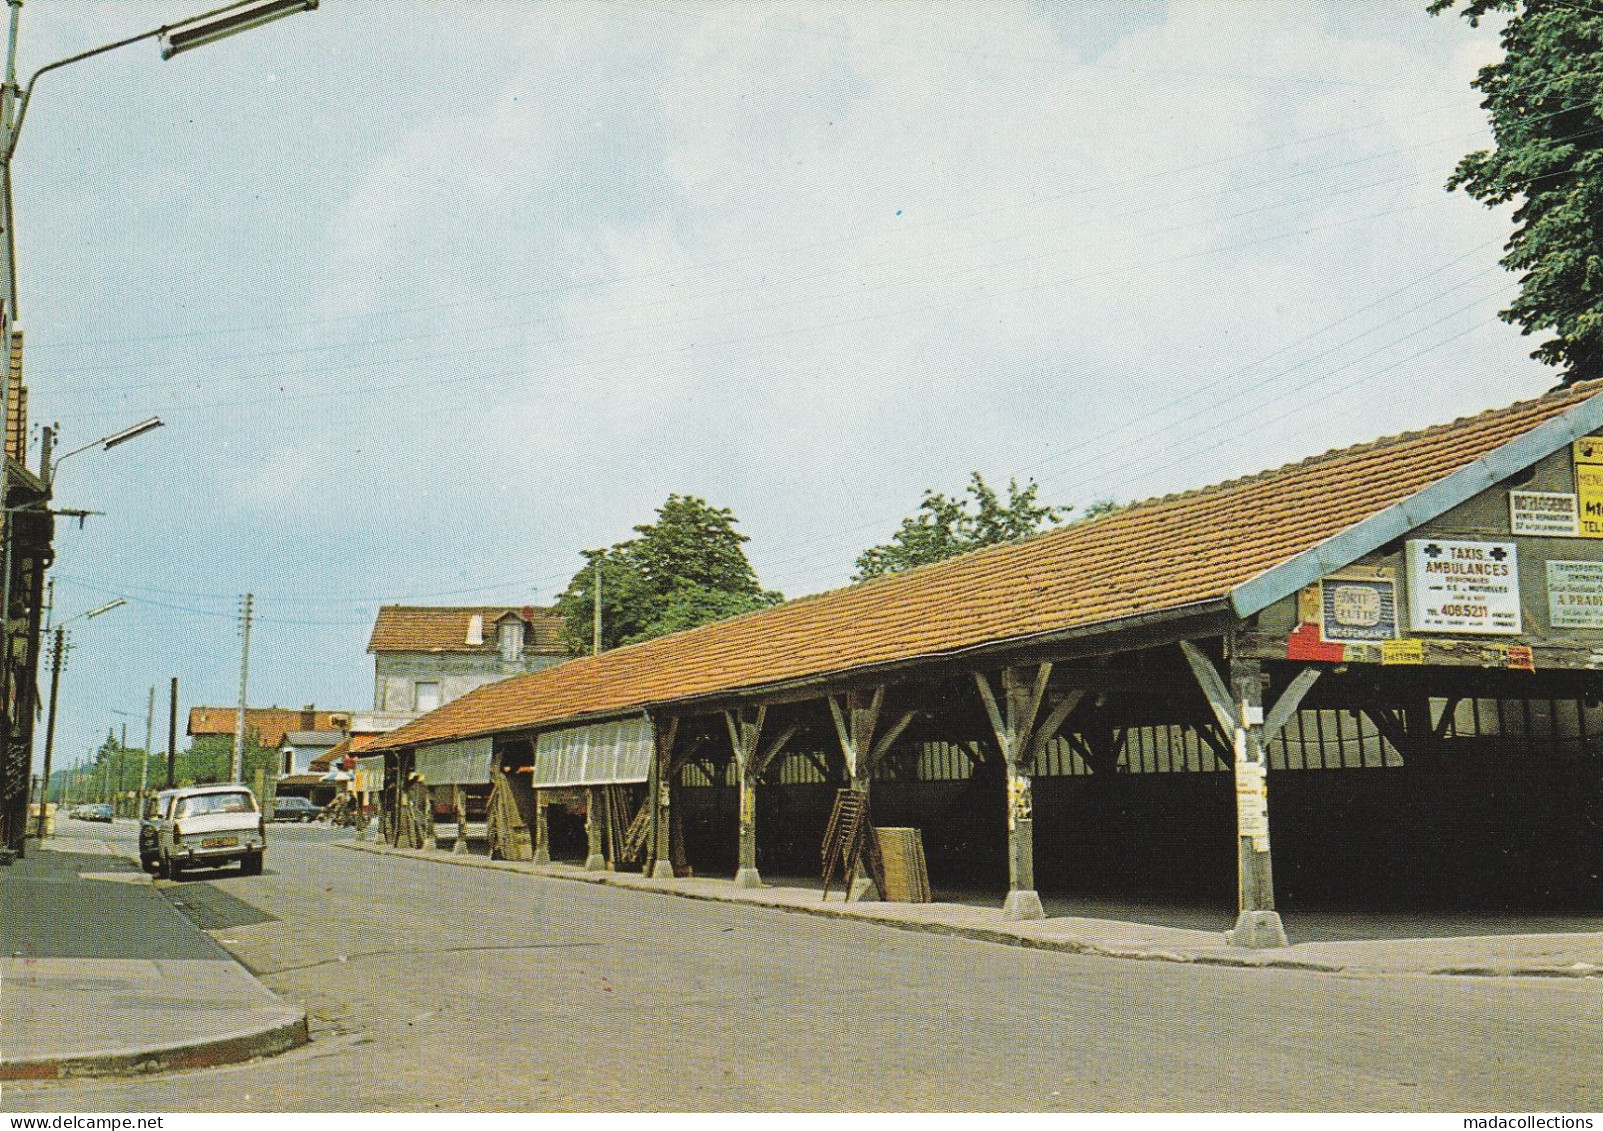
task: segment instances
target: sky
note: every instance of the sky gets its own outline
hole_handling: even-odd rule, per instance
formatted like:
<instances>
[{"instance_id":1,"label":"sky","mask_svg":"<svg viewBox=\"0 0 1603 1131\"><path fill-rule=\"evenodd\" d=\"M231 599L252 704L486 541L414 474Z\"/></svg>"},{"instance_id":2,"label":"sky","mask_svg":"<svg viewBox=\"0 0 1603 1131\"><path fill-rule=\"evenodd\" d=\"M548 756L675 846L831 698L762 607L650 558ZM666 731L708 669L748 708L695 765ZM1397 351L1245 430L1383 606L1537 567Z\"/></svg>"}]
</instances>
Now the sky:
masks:
<instances>
[{"instance_id":1,"label":"sky","mask_svg":"<svg viewBox=\"0 0 1603 1131\"><path fill-rule=\"evenodd\" d=\"M1424 0L849 3L324 0L317 10L166 60L146 41L42 78L15 157L20 308L33 426L59 421L64 450L159 413L167 426L107 453L93 448L61 465L56 505L103 512L58 528L54 617L64 619L121 596L129 605L71 627L56 764L81 757L115 727L142 744L147 689L157 686L156 746L164 746L166 681L179 677L181 708L238 702L240 595L254 593L250 703L364 710L373 700L367 637L379 604L549 604L580 565L580 550L622 540L674 491L733 509L762 582L793 597L845 584L862 549L886 539L927 489L960 492L971 473L1038 480L1043 501L1069 507L1185 489L1539 394L1556 380L1496 313L1516 292L1497 260L1510 217L1442 187L1459 156L1490 141L1471 78L1497 51L1497 27L1426 15ZM202 11L193 2L26 0L20 71Z\"/></svg>"}]
</instances>

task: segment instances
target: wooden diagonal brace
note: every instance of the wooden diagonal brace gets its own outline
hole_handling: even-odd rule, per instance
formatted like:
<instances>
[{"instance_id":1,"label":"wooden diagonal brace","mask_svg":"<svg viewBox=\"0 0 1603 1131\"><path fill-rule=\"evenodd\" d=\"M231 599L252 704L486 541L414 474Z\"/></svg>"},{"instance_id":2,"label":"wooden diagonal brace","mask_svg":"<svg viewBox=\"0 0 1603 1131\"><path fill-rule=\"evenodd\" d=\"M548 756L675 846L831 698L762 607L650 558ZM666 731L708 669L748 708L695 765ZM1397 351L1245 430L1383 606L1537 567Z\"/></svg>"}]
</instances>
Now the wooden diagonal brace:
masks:
<instances>
[{"instance_id":1,"label":"wooden diagonal brace","mask_svg":"<svg viewBox=\"0 0 1603 1131\"><path fill-rule=\"evenodd\" d=\"M877 767L891 747L913 720L916 712L908 709L875 743L869 757L869 766Z\"/></svg>"},{"instance_id":2,"label":"wooden diagonal brace","mask_svg":"<svg viewBox=\"0 0 1603 1131\"><path fill-rule=\"evenodd\" d=\"M1064 699L1049 713L1032 738L1029 750L1032 762L1044 745L1056 738L1067 718L1083 700L1086 694L1085 689L1075 689L1068 692Z\"/></svg>"},{"instance_id":3,"label":"wooden diagonal brace","mask_svg":"<svg viewBox=\"0 0 1603 1131\"><path fill-rule=\"evenodd\" d=\"M1232 696L1212 663L1200 649L1190 641L1182 640L1180 646L1225 736L1234 734L1239 724Z\"/></svg>"},{"instance_id":4,"label":"wooden diagonal brace","mask_svg":"<svg viewBox=\"0 0 1603 1131\"><path fill-rule=\"evenodd\" d=\"M1297 674L1267 714L1263 726L1261 742L1267 746L1294 716L1304 697L1321 675L1319 668L1305 668Z\"/></svg>"},{"instance_id":5,"label":"wooden diagonal brace","mask_svg":"<svg viewBox=\"0 0 1603 1131\"><path fill-rule=\"evenodd\" d=\"M1009 732L997 703L995 695L989 683L988 677L984 673L975 671L972 675L992 725L993 732L1001 748L1005 760L1011 761L1011 753L1008 748L1009 740Z\"/></svg>"},{"instance_id":6,"label":"wooden diagonal brace","mask_svg":"<svg viewBox=\"0 0 1603 1131\"><path fill-rule=\"evenodd\" d=\"M753 772L755 777L760 777L767 769L776 756L781 753L786 745L799 729L799 724L791 724L774 739L756 760Z\"/></svg>"}]
</instances>

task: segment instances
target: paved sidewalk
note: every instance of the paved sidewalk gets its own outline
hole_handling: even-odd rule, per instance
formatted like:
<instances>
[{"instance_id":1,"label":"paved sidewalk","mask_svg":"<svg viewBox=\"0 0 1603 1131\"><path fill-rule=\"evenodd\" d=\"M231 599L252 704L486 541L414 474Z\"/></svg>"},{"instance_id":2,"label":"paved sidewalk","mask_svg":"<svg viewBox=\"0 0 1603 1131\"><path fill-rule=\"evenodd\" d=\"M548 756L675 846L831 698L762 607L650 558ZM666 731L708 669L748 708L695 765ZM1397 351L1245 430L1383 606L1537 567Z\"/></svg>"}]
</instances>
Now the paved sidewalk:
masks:
<instances>
[{"instance_id":1,"label":"paved sidewalk","mask_svg":"<svg viewBox=\"0 0 1603 1131\"><path fill-rule=\"evenodd\" d=\"M135 862L100 840L55 837L0 872L0 944L0 1080L115 1075L229 1063L283 1051L307 1041L306 1012L275 996L157 892Z\"/></svg>"},{"instance_id":2,"label":"paved sidewalk","mask_svg":"<svg viewBox=\"0 0 1603 1131\"><path fill-rule=\"evenodd\" d=\"M1064 916L1032 921L1004 921L998 909L958 904L845 903L837 893L824 901L819 890L800 887L736 888L730 880L708 878L653 880L634 873L589 872L570 864L536 865L447 852L395 849L379 842L338 842L341 848L407 857L447 865L495 869L720 902L758 905L802 913L870 921L909 930L957 935L991 942L1127 959L1360 974L1563 977L1603 979L1603 930L1590 931L1303 943L1282 948L1250 950L1227 946L1223 933L1109 919Z\"/></svg>"}]
</instances>

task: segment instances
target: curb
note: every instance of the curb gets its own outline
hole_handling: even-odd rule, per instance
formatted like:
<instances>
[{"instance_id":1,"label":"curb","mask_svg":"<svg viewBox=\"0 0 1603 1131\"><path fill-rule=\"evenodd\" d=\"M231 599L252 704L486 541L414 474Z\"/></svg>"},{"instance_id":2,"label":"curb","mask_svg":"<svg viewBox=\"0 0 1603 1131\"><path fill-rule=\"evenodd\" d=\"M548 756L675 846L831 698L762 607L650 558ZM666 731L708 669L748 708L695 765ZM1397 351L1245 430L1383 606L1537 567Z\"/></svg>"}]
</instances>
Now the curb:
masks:
<instances>
[{"instance_id":1,"label":"curb","mask_svg":"<svg viewBox=\"0 0 1603 1131\"><path fill-rule=\"evenodd\" d=\"M365 842L335 842L335 846L359 852L467 867L513 872L538 878L583 883L697 901L749 907L856 922L864 922L915 933L939 935L1052 952L1132 960L1253 967L1288 965L1292 968L1339 972L1347 967L1290 960L1264 961L1224 956L1195 956L1160 950L1134 950L1101 946L1084 940L1031 937L989 927L904 919L851 909L843 905L770 903L707 892L687 891L617 881L615 873L589 873L569 874L539 870L522 862L495 861L479 857L397 848ZM853 908L875 906L857 903Z\"/></svg>"},{"instance_id":2,"label":"curb","mask_svg":"<svg viewBox=\"0 0 1603 1131\"><path fill-rule=\"evenodd\" d=\"M309 1042L306 1012L298 1011L293 1017L261 1030L226 1035L209 1040L125 1050L0 1063L0 1080L27 1081L126 1076L227 1065L285 1052Z\"/></svg>"},{"instance_id":3,"label":"curb","mask_svg":"<svg viewBox=\"0 0 1603 1131\"><path fill-rule=\"evenodd\" d=\"M619 889L721 904L736 905L880 925L910 932L940 935L1046 951L1119 959L1260 970L1283 970L1307 973L1402 976L1517 977L1564 979L1603 978L1603 967L1582 962L1569 966L1538 965L1504 967L1463 965L1394 972L1377 970L1358 963L1337 963L1267 951L1230 952L1222 944L1219 950L1188 953L1159 949L1134 949L1099 945L1082 939L1033 937L989 927L878 916L864 909L874 904L846 905L770 903L709 892L679 890L626 880L619 883L620 873L567 873L542 870L526 862L491 860L485 857L395 848L381 842L340 841L333 845L348 850L457 866L509 872L540 878L615 887Z\"/></svg>"}]
</instances>

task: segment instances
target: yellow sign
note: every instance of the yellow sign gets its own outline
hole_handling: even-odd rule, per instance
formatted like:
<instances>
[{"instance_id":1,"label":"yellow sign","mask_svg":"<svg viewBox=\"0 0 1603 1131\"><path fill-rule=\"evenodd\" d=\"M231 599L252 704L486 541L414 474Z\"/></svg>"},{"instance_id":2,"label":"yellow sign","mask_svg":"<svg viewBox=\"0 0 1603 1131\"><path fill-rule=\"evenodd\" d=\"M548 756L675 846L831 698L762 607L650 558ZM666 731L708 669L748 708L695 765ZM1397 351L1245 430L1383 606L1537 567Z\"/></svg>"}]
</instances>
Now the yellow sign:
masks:
<instances>
[{"instance_id":1,"label":"yellow sign","mask_svg":"<svg viewBox=\"0 0 1603 1131\"><path fill-rule=\"evenodd\" d=\"M1573 445L1574 461L1580 463L1603 464L1603 437L1589 436L1575 441Z\"/></svg>"},{"instance_id":2,"label":"yellow sign","mask_svg":"<svg viewBox=\"0 0 1603 1131\"><path fill-rule=\"evenodd\" d=\"M1423 641L1416 639L1395 639L1381 641L1381 664L1386 665L1423 665Z\"/></svg>"},{"instance_id":3,"label":"yellow sign","mask_svg":"<svg viewBox=\"0 0 1603 1131\"><path fill-rule=\"evenodd\" d=\"M1576 486L1578 501L1580 536L1590 538L1603 538L1603 437L1584 437L1573 444Z\"/></svg>"}]
</instances>

